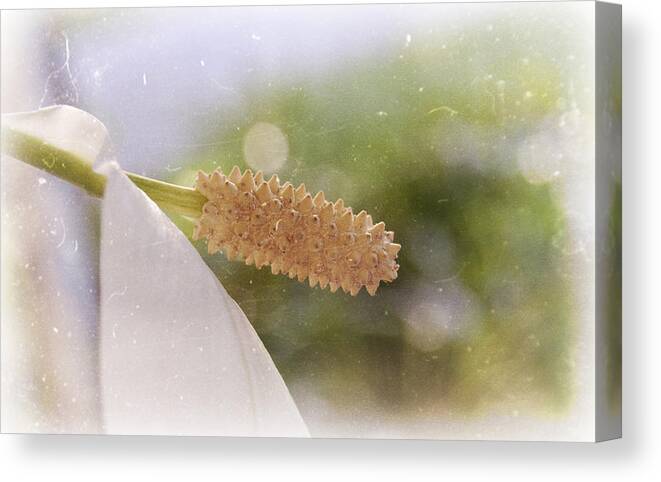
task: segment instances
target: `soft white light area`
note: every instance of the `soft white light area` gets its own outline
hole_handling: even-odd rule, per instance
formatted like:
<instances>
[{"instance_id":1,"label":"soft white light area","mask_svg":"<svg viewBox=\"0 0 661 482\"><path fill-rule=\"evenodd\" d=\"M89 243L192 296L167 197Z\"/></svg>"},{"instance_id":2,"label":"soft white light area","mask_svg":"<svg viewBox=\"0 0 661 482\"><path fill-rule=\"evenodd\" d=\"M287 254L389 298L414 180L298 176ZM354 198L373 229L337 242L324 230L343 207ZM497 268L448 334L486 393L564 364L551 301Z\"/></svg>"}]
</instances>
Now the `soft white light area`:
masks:
<instances>
[{"instance_id":1,"label":"soft white light area","mask_svg":"<svg viewBox=\"0 0 661 482\"><path fill-rule=\"evenodd\" d=\"M479 304L470 292L460 282L450 281L435 289L430 294L430 289L421 286L412 296L412 301L409 305L409 311L404 315L405 327L405 335L408 342L420 350L427 352L432 352L439 349L448 341L466 336L479 319Z\"/></svg>"},{"instance_id":2,"label":"soft white light area","mask_svg":"<svg viewBox=\"0 0 661 482\"><path fill-rule=\"evenodd\" d=\"M270 123L262 122L256 122L249 130L245 136L243 147L245 160L248 165L255 170L261 170L266 173L270 173L276 171L282 167L287 160L289 149L287 138L280 128Z\"/></svg>"}]
</instances>

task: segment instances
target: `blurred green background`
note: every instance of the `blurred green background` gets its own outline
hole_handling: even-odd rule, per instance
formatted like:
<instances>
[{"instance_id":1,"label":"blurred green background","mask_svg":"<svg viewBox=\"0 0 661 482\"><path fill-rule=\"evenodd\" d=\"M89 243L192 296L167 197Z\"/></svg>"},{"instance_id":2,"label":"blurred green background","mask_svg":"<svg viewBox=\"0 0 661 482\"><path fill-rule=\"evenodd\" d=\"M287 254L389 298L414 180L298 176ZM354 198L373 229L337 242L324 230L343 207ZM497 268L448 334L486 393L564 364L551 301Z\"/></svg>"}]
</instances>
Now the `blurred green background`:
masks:
<instances>
[{"instance_id":1,"label":"blurred green background","mask_svg":"<svg viewBox=\"0 0 661 482\"><path fill-rule=\"evenodd\" d=\"M558 25L538 20L534 28L514 15L428 36L418 43L416 33L366 60L321 78L263 83L258 79L246 88L247 108L228 120L223 129L209 129L205 145L188 165L170 180L190 185L196 170L260 167L245 162L246 132L258 122L276 126L287 140L290 156L277 172L281 179L305 183L310 191L323 190L329 199L343 198L356 212L363 209L395 231L395 240L402 244L399 278L372 298L363 292L357 297L310 288L292 280L205 254L205 243L197 243L200 252L257 329L314 432L320 409L350 421L356 416L394 419L458 417L492 414L562 414L573 398L573 346L577 320L572 314L573 291L566 246L570 243L565 210L553 189L544 150L530 163L522 165L521 144L552 119L551 131L563 127L564 116L591 107L587 98L582 106L570 83L574 37L560 34ZM568 142L560 134L555 143Z\"/></svg>"}]
</instances>

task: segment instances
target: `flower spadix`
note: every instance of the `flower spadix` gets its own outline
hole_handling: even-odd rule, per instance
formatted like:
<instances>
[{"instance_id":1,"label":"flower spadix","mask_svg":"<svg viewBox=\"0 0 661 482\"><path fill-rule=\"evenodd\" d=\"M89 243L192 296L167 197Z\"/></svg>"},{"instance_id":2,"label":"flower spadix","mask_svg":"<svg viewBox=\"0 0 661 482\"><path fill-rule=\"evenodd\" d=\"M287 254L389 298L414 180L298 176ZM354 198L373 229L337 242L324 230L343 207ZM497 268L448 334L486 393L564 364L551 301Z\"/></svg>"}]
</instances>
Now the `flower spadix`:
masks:
<instances>
[{"instance_id":1,"label":"flower spadix","mask_svg":"<svg viewBox=\"0 0 661 482\"><path fill-rule=\"evenodd\" d=\"M193 235L194 239L206 239L210 255L223 250L229 260L242 259L249 265L254 265L258 268L269 265L273 274L285 274L302 282L307 279L310 286L329 287L333 293L339 288L355 296L364 286L371 296L375 294L380 282L392 282L397 276L398 265L396 259L401 246L393 242L394 232L385 230L384 222L373 224L371 216L364 211L354 215L350 207L345 207L342 198L333 203L326 200L323 191L312 196L302 184L296 188L289 182L281 183L275 174L267 181L260 172L253 174L249 169L242 173L236 165L226 177L219 169L211 173L197 172L196 189L207 198Z\"/></svg>"}]
</instances>

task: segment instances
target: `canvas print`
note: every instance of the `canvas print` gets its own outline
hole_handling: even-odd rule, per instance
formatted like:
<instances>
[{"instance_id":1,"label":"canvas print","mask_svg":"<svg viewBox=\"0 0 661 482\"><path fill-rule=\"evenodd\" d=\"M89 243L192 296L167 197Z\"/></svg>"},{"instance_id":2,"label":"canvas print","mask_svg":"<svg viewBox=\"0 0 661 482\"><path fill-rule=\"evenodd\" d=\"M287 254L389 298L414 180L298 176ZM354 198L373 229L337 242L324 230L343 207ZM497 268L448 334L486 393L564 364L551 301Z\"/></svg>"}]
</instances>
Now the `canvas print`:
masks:
<instances>
[{"instance_id":1,"label":"canvas print","mask_svg":"<svg viewBox=\"0 0 661 482\"><path fill-rule=\"evenodd\" d=\"M2 324L2 432L237 436L596 441L621 435L621 14L619 6L588 2L471 3L19 10L2 10Z\"/></svg>"}]
</instances>

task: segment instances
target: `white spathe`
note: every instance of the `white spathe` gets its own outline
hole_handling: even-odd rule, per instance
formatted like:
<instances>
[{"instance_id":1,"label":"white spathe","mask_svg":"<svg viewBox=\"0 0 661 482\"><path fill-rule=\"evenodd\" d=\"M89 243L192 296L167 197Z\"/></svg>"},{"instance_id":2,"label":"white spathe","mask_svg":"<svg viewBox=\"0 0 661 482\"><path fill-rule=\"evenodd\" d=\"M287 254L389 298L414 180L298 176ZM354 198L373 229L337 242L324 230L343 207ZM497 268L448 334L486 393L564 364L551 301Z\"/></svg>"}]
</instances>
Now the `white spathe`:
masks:
<instances>
[{"instance_id":1,"label":"white spathe","mask_svg":"<svg viewBox=\"0 0 661 482\"><path fill-rule=\"evenodd\" d=\"M4 142L1 164L2 258L1 302L2 360L2 430L10 432L58 433L98 433L101 429L101 414L98 357L98 260L97 211L101 203L74 186L6 154ZM90 114L69 106L53 106L35 111L2 115L2 128L27 135L74 154L91 165L98 158L107 137L104 125ZM53 161L48 158L43 160L47 164Z\"/></svg>"},{"instance_id":2,"label":"white spathe","mask_svg":"<svg viewBox=\"0 0 661 482\"><path fill-rule=\"evenodd\" d=\"M274 363L243 312L228 294L188 240L160 209L119 170L111 168L103 202L101 256L101 368L105 430L109 433L256 436L307 436L307 429Z\"/></svg>"},{"instance_id":3,"label":"white spathe","mask_svg":"<svg viewBox=\"0 0 661 482\"><path fill-rule=\"evenodd\" d=\"M261 436L308 436L308 431L273 361L246 317L187 239L161 210L123 174L116 163L104 161L102 151L107 151L107 131L102 123L87 112L68 106L55 106L37 111L3 117L3 124L84 158L108 176L102 211L98 340L89 340L89 345L100 350L99 384L80 376L90 365L70 356L81 348L70 345L78 338L74 336L58 351L50 350L56 358L48 360L49 365L70 367L71 376L77 373L80 379L66 381L70 387L87 386L88 390L100 391L103 431L115 434L161 434ZM58 431L87 431L69 422L63 423ZM85 336L82 325L71 325L72 335ZM81 404L79 392L65 398L72 404ZM51 327L52 319L43 329L53 336L58 335ZM50 306L51 319L57 313L57 306ZM37 177L43 173L26 166ZM21 425L20 431L30 431L29 425ZM3 331L7 326L3 318Z\"/></svg>"},{"instance_id":4,"label":"white spathe","mask_svg":"<svg viewBox=\"0 0 661 482\"><path fill-rule=\"evenodd\" d=\"M60 149L71 153L92 163L98 158L108 138L107 130L103 123L95 117L87 112L68 105L58 105L47 107L34 111L3 115L2 120L3 124L17 131L40 139L44 142Z\"/></svg>"}]
</instances>

